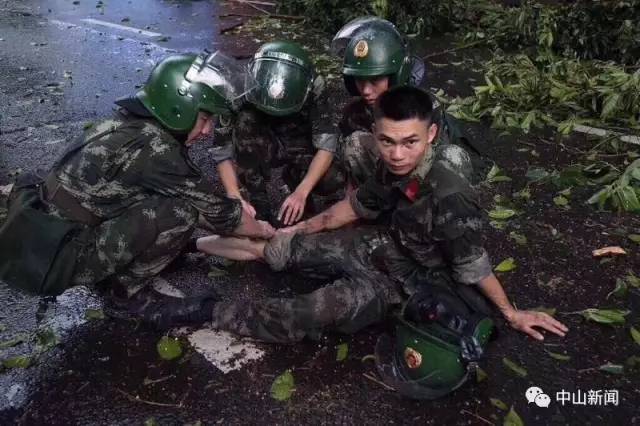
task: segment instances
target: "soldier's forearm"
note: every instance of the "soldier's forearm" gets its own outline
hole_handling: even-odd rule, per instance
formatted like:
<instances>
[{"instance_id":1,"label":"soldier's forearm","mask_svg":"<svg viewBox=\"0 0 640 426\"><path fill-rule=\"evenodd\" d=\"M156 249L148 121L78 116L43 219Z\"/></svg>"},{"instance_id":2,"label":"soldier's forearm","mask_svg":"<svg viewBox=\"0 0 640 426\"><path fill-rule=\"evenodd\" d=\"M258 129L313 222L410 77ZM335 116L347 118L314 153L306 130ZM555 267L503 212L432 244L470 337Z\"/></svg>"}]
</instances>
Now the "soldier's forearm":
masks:
<instances>
[{"instance_id":1,"label":"soldier's forearm","mask_svg":"<svg viewBox=\"0 0 640 426\"><path fill-rule=\"evenodd\" d=\"M478 285L481 291L500 311L507 320L517 311L510 302L502 286L493 273L490 274L490 275L480 281Z\"/></svg>"},{"instance_id":2,"label":"soldier's forearm","mask_svg":"<svg viewBox=\"0 0 640 426\"><path fill-rule=\"evenodd\" d=\"M314 157L304 178L295 191L302 193L306 198L309 194L328 170L333 160L334 155L331 152L323 150L318 150Z\"/></svg>"},{"instance_id":3,"label":"soldier's forearm","mask_svg":"<svg viewBox=\"0 0 640 426\"><path fill-rule=\"evenodd\" d=\"M225 160L217 165L217 168L220 179L226 192L227 196L236 198L240 198L240 194L238 182L236 174L232 160Z\"/></svg>"},{"instance_id":4,"label":"soldier's forearm","mask_svg":"<svg viewBox=\"0 0 640 426\"><path fill-rule=\"evenodd\" d=\"M349 200L345 198L332 206L325 211L297 225L302 232L306 234L310 234L328 230L337 229L358 219L357 215L351 206Z\"/></svg>"}]
</instances>

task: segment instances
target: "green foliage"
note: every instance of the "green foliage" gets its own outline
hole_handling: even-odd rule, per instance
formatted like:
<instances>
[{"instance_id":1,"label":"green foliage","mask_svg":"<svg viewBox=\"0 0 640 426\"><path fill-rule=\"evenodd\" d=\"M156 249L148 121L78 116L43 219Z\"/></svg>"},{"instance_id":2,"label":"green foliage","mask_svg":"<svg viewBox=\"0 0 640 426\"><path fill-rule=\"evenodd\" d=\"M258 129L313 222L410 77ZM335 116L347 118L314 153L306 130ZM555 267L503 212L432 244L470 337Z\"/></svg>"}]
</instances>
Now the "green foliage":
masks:
<instances>
[{"instance_id":1,"label":"green foliage","mask_svg":"<svg viewBox=\"0 0 640 426\"><path fill-rule=\"evenodd\" d=\"M640 160L634 160L627 168L617 179L594 194L588 201L591 204L597 204L601 209L609 205L616 211L625 211L640 212Z\"/></svg>"},{"instance_id":2,"label":"green foliage","mask_svg":"<svg viewBox=\"0 0 640 426\"><path fill-rule=\"evenodd\" d=\"M640 129L640 69L632 73L612 63L566 59L545 55L533 58L523 54L512 56L499 55L485 64L485 85L474 87L475 96L450 100L449 112L460 118L472 121L490 119L494 127L500 129L518 129L526 133L532 129L549 125L557 127L560 133L568 134L576 124Z\"/></svg>"},{"instance_id":3,"label":"green foliage","mask_svg":"<svg viewBox=\"0 0 640 426\"><path fill-rule=\"evenodd\" d=\"M569 58L613 60L628 64L636 62L640 56L640 25L640 0L583 0L555 6L541 5L530 0L517 8L505 8L498 2L487 0L433 0L429 1L411 0L400 1L380 0L358 0L347 2L336 0L279 0L278 5L280 12L304 15L308 23L328 33L334 33L349 20L362 15L375 15L391 20L406 34L428 34L455 31L465 31L464 40L487 42L493 46L508 49L538 46Z\"/></svg>"}]
</instances>

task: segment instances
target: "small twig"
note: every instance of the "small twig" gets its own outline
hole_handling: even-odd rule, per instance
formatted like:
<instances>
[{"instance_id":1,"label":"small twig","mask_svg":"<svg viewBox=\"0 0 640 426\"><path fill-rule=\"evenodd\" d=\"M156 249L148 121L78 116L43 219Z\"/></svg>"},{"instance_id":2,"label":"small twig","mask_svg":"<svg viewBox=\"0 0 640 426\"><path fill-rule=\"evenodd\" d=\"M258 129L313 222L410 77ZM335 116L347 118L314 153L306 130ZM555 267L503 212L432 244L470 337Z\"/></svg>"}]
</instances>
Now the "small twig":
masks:
<instances>
[{"instance_id":1,"label":"small twig","mask_svg":"<svg viewBox=\"0 0 640 426\"><path fill-rule=\"evenodd\" d=\"M116 388L116 392L117 391L123 395L128 399L133 402L139 402L155 406L173 408L184 408L182 404L179 405L175 404L161 403L142 399L138 397L134 397L134 396L120 389Z\"/></svg>"},{"instance_id":2,"label":"small twig","mask_svg":"<svg viewBox=\"0 0 640 426\"><path fill-rule=\"evenodd\" d=\"M484 418L465 409L463 409L462 408L461 413L468 414L479 420L484 422L488 424L493 426L495 424L490 421Z\"/></svg>"},{"instance_id":3,"label":"small twig","mask_svg":"<svg viewBox=\"0 0 640 426\"><path fill-rule=\"evenodd\" d=\"M478 40L469 43L465 45L460 46L453 48L447 49L443 51L438 52L426 55L421 59L427 59L433 57L440 56L448 53L452 53L461 50L480 44L487 42L493 39L495 37L490 37L490 38Z\"/></svg>"},{"instance_id":4,"label":"small twig","mask_svg":"<svg viewBox=\"0 0 640 426\"><path fill-rule=\"evenodd\" d=\"M396 391L396 389L390 386L383 382L372 376L367 373L363 373L363 376L368 379L380 385L386 389L392 391Z\"/></svg>"},{"instance_id":5,"label":"small twig","mask_svg":"<svg viewBox=\"0 0 640 426\"><path fill-rule=\"evenodd\" d=\"M246 4L251 7L261 12L266 15L270 15L271 13L268 11L256 5L249 2L242 2L240 3ZM239 0L235 0L237 1Z\"/></svg>"}]
</instances>

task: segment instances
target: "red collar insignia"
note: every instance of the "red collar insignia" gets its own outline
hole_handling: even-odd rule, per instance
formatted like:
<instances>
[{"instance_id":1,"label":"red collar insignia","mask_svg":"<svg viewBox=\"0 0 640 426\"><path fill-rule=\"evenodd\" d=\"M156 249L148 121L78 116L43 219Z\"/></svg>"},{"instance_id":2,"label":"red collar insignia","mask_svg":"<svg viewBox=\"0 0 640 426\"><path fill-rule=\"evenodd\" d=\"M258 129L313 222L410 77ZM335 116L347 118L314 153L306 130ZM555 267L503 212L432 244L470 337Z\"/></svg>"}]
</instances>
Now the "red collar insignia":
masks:
<instances>
[{"instance_id":1,"label":"red collar insignia","mask_svg":"<svg viewBox=\"0 0 640 426\"><path fill-rule=\"evenodd\" d=\"M417 179L412 179L406 186L404 190L404 193L407 198L412 202L413 202L417 199L417 195L419 190L419 184Z\"/></svg>"}]
</instances>

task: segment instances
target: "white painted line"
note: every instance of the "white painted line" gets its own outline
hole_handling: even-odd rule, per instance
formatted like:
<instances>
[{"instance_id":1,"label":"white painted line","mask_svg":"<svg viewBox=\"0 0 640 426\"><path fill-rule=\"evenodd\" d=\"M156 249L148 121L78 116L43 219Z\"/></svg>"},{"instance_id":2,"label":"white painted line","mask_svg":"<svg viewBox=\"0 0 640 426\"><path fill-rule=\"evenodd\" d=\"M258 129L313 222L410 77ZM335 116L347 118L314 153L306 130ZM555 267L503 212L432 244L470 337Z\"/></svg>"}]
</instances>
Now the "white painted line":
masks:
<instances>
[{"instance_id":1,"label":"white painted line","mask_svg":"<svg viewBox=\"0 0 640 426\"><path fill-rule=\"evenodd\" d=\"M200 353L217 368L226 374L231 371L238 370L251 361L260 360L266 354L263 350L259 348L253 343L239 338L227 332L208 329L201 329L191 334L188 339L196 351Z\"/></svg>"},{"instance_id":2,"label":"white painted line","mask_svg":"<svg viewBox=\"0 0 640 426\"><path fill-rule=\"evenodd\" d=\"M624 135L620 133L604 129L587 126L578 124L574 126L574 130L578 132L588 134L595 135L600 137L604 137L608 135L618 136L621 141L634 144L640 145L640 137L632 135Z\"/></svg>"},{"instance_id":3,"label":"white painted line","mask_svg":"<svg viewBox=\"0 0 640 426\"><path fill-rule=\"evenodd\" d=\"M101 34L102 32L90 27L81 26L79 25L54 19L50 19L49 22L55 25L65 28L80 28L91 32L97 34ZM150 46L161 51L166 52L176 52L176 50L157 45L157 44L149 42L142 42L139 40L134 39L125 37L121 38L118 37L119 40L125 40L129 42L142 43L146 46ZM116 35L111 35L111 38L116 39Z\"/></svg>"},{"instance_id":4,"label":"white painted line","mask_svg":"<svg viewBox=\"0 0 640 426\"><path fill-rule=\"evenodd\" d=\"M81 21L88 23L96 25L108 27L143 35L149 37L158 37L163 35L160 33L153 32L140 29L113 23L106 21L99 20L91 18L86 18Z\"/></svg>"}]
</instances>

